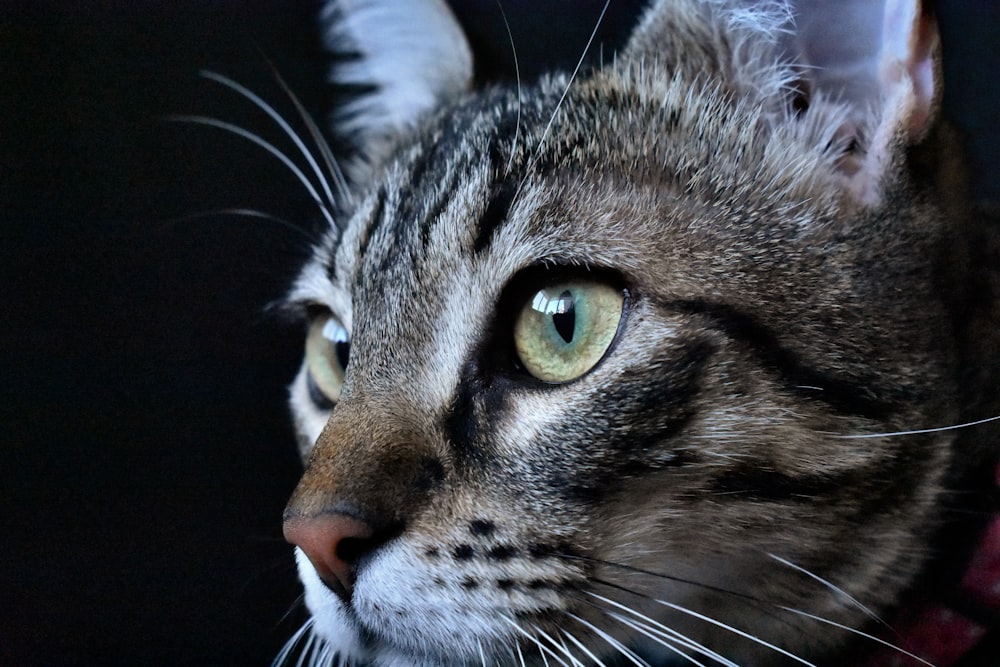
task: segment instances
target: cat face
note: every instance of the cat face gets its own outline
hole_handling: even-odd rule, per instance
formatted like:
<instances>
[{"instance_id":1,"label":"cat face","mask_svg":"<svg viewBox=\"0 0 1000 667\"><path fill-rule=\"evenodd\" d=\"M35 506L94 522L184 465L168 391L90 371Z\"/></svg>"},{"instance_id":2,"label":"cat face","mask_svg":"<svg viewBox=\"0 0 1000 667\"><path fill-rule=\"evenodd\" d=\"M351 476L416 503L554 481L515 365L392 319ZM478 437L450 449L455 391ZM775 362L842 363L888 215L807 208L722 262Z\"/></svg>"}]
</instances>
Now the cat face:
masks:
<instances>
[{"instance_id":1,"label":"cat face","mask_svg":"<svg viewBox=\"0 0 1000 667\"><path fill-rule=\"evenodd\" d=\"M289 297L311 314L305 359L291 394L306 470L286 510L285 533L294 544L320 653L359 664L404 665L595 663L611 656L637 664L668 662L682 654L768 665L832 655L852 638L831 624L863 628L871 613L891 606L925 561L955 435L947 431L900 438L866 436L958 421L956 352L945 270L952 258L946 225L937 209L911 186L902 158L906 142L922 134L932 96L915 84L929 54L907 53L894 80L904 87L878 93L892 103L868 118L824 91L823 76L809 80L810 96L788 83L805 74L790 57L785 14L720 2L663 2L651 8L621 60L585 78L549 77L529 90L456 95L452 83L430 86L441 109L418 108L411 125L355 128L372 146L366 162L354 164L350 200ZM912 6L905 29L922 36L930 27ZM447 11L431 2L432 24ZM800 17L800 39L814 25Z\"/></svg>"}]
</instances>

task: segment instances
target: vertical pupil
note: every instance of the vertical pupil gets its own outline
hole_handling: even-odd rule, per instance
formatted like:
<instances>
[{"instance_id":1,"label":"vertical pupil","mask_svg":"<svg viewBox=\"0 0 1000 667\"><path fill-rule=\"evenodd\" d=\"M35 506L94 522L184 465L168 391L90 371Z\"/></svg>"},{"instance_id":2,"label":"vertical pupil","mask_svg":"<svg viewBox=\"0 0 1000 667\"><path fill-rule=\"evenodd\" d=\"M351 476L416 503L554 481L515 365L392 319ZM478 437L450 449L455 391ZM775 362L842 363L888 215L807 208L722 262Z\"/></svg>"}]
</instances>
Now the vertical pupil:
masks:
<instances>
[{"instance_id":1,"label":"vertical pupil","mask_svg":"<svg viewBox=\"0 0 1000 667\"><path fill-rule=\"evenodd\" d=\"M346 369L349 359L350 343L345 341L339 341L334 344L334 349L338 362L340 365L341 369Z\"/></svg>"},{"instance_id":2,"label":"vertical pupil","mask_svg":"<svg viewBox=\"0 0 1000 667\"><path fill-rule=\"evenodd\" d=\"M573 340L575 329L575 309L574 300L569 290L561 292L559 297L557 310L552 314L553 324L556 330L567 344Z\"/></svg>"}]
</instances>

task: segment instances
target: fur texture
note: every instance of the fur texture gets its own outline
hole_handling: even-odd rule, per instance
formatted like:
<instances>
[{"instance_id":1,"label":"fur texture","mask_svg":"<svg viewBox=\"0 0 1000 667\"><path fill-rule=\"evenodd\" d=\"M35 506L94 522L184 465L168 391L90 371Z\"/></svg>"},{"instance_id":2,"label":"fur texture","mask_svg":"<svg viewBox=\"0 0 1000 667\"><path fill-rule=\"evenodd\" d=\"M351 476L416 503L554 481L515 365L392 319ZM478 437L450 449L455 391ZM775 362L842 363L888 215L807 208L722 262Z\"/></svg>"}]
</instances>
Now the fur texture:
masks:
<instances>
[{"instance_id":1,"label":"fur texture","mask_svg":"<svg viewBox=\"0 0 1000 667\"><path fill-rule=\"evenodd\" d=\"M849 630L869 631L897 605L931 561L953 487L981 460L991 427L891 435L996 415L997 346L993 295L970 258L958 212L908 160L915 140L942 136L930 125L937 96L932 19L914 3L853 3L853 25L879 24L845 49L863 61L849 84L837 83L850 64L834 50L802 53L835 17L830 3L663 0L653 5L614 64L575 79L557 74L522 92L500 89L463 93L467 67L442 82L433 60L455 39L430 40L432 26L384 25L387 35L410 29L434 49L411 56L432 76L404 119L367 113L382 97L353 108L350 129L373 141L337 219L288 299L324 325L313 329L330 352L305 361L291 394L306 470L286 512L286 533L297 545L316 662L383 665L542 664L840 664L874 644ZM596 283L609 286L625 300L612 344L586 372L558 384L538 380L514 342L516 321L543 287ZM337 8L347 18L355 2Z\"/></svg>"}]
</instances>

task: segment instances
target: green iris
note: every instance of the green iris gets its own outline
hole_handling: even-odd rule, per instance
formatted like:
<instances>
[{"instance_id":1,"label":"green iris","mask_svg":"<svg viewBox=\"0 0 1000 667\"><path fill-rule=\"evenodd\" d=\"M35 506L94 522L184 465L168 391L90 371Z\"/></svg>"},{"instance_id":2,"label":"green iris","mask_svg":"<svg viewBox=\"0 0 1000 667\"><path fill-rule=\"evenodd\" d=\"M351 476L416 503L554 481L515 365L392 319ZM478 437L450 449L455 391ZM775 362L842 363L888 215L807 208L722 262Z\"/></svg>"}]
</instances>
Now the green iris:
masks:
<instances>
[{"instance_id":1,"label":"green iris","mask_svg":"<svg viewBox=\"0 0 1000 667\"><path fill-rule=\"evenodd\" d=\"M339 400L344 380L349 353L349 337L345 328L331 315L327 313L318 317L311 323L306 340L306 362L310 378L316 387L332 404Z\"/></svg>"},{"instance_id":2,"label":"green iris","mask_svg":"<svg viewBox=\"0 0 1000 667\"><path fill-rule=\"evenodd\" d=\"M621 290L600 282L580 280L554 284L538 291L521 309L514 327L514 342L519 359L527 371L538 379L553 383L567 382L585 374L601 360L615 337L622 316L624 296Z\"/></svg>"}]
</instances>

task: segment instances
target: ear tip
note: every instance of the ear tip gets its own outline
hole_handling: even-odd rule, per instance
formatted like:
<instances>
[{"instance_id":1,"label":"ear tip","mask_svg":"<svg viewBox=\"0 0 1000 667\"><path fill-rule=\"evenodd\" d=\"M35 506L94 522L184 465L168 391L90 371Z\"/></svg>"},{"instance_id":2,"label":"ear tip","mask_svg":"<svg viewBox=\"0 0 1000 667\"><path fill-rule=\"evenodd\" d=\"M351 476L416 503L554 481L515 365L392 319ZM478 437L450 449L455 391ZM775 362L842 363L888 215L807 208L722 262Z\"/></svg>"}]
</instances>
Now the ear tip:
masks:
<instances>
[{"instance_id":1,"label":"ear tip","mask_svg":"<svg viewBox=\"0 0 1000 667\"><path fill-rule=\"evenodd\" d=\"M473 74L472 53L463 31L446 2L441 0L328 0L323 8L322 17L325 27L325 42L330 52L350 54L348 58L333 63L330 72L331 83L364 90L337 118L336 130L338 134L347 130L359 133L367 138L404 133L442 101L458 95L469 87Z\"/></svg>"},{"instance_id":2,"label":"ear tip","mask_svg":"<svg viewBox=\"0 0 1000 667\"><path fill-rule=\"evenodd\" d=\"M926 135L936 117L941 95L941 48L936 19L931 4L920 0L898 0L887 2L884 8L884 16L882 40L882 62L879 72L880 85L883 90L898 90L901 85L906 87L905 95L906 101L899 105L899 124L905 130L907 140L911 143L918 142Z\"/></svg>"},{"instance_id":3,"label":"ear tip","mask_svg":"<svg viewBox=\"0 0 1000 667\"><path fill-rule=\"evenodd\" d=\"M932 12L926 9L926 4L925 9L918 18L913 34L913 55L910 62L910 78L913 82L914 94L924 109L920 134L923 135L934 116L934 112L941 100L941 38L938 33L937 20ZM911 129L915 125L911 122Z\"/></svg>"},{"instance_id":4,"label":"ear tip","mask_svg":"<svg viewBox=\"0 0 1000 667\"><path fill-rule=\"evenodd\" d=\"M925 136L936 115L941 96L941 47L936 18L927 3L922 3L921 10L916 18L911 38L910 56L907 67L913 89L914 105L910 119L908 133L911 141L918 141Z\"/></svg>"}]
</instances>

